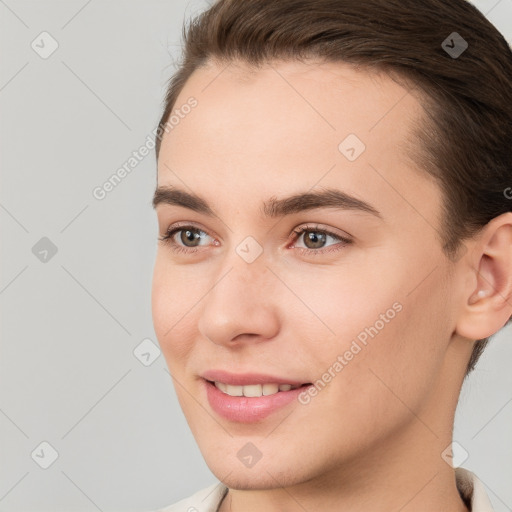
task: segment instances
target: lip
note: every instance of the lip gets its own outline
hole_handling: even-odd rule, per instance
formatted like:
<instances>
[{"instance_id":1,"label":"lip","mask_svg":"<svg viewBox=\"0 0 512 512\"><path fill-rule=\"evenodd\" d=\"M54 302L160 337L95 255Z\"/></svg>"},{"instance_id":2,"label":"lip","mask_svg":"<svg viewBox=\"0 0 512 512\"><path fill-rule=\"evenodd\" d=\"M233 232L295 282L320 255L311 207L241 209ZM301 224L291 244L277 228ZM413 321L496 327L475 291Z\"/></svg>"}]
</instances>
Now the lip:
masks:
<instances>
[{"instance_id":1,"label":"lip","mask_svg":"<svg viewBox=\"0 0 512 512\"><path fill-rule=\"evenodd\" d=\"M269 375L255 374L232 374L228 372L212 370L203 374L203 380L206 396L212 410L222 417L232 422L245 423L255 423L263 420L273 413L296 401L299 394L312 384L306 385L298 381L285 379ZM221 382L232 385L263 384L267 383L299 385L300 387L287 391L280 391L272 395L257 397L233 397L222 392L211 381Z\"/></svg>"},{"instance_id":2,"label":"lip","mask_svg":"<svg viewBox=\"0 0 512 512\"><path fill-rule=\"evenodd\" d=\"M282 384L301 385L305 383L304 381L298 381L295 379L289 379L268 374L254 373L235 374L222 370L210 370L205 372L200 376L207 381L216 381L231 385L239 385L262 384L270 383L277 384Z\"/></svg>"}]
</instances>

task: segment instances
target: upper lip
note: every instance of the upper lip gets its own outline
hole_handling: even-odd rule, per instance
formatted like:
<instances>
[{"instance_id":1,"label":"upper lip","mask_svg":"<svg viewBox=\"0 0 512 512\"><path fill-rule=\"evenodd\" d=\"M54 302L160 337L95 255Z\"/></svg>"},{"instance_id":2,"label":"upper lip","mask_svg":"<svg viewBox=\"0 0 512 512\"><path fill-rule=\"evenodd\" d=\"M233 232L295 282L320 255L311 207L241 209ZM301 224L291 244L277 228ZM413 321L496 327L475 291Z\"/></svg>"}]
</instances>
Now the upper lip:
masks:
<instances>
[{"instance_id":1,"label":"upper lip","mask_svg":"<svg viewBox=\"0 0 512 512\"><path fill-rule=\"evenodd\" d=\"M251 373L236 374L223 370L209 370L201 374L201 377L206 380L214 382L219 382L231 385L236 385L265 384L269 383L278 384L282 384L301 385L307 383L304 381L299 381L293 378L280 377L274 375L249 372Z\"/></svg>"}]
</instances>

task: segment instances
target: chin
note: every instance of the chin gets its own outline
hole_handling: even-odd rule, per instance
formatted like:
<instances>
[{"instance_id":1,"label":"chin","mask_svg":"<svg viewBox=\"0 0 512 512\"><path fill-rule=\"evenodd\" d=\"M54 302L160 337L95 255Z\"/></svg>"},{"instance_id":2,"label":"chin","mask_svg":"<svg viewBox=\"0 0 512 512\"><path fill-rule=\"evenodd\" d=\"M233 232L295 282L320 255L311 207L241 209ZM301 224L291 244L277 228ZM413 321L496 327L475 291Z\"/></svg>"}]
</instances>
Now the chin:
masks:
<instances>
[{"instance_id":1,"label":"chin","mask_svg":"<svg viewBox=\"0 0 512 512\"><path fill-rule=\"evenodd\" d=\"M237 490L252 490L275 489L283 487L296 485L309 480L313 477L314 470L312 465L303 460L292 461L286 459L287 453L280 457L266 459L265 455L251 467L246 467L237 456L228 455L226 451L220 452L214 451L218 453L212 453L202 452L205 461L212 473L229 488Z\"/></svg>"},{"instance_id":2,"label":"chin","mask_svg":"<svg viewBox=\"0 0 512 512\"><path fill-rule=\"evenodd\" d=\"M289 469L285 474L270 470L261 469L256 472L256 468L247 469L241 473L238 469L230 468L231 473L214 471L210 468L216 477L231 489L240 490L260 490L277 489L292 486L300 483L304 481L299 475L294 474L290 474ZM221 468L224 470L228 468Z\"/></svg>"}]
</instances>

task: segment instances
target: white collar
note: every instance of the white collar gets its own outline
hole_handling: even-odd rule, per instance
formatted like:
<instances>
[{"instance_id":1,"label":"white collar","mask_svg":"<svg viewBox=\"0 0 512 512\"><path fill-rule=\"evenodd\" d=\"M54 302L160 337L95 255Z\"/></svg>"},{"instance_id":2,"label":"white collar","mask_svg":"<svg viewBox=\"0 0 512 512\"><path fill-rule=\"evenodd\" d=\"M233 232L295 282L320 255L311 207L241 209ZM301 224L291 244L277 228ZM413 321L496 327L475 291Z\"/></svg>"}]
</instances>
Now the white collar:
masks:
<instances>
[{"instance_id":1,"label":"white collar","mask_svg":"<svg viewBox=\"0 0 512 512\"><path fill-rule=\"evenodd\" d=\"M488 496L482 483L473 472L461 467L455 468L456 481L457 487L461 496L471 507L471 512L494 512Z\"/></svg>"}]
</instances>

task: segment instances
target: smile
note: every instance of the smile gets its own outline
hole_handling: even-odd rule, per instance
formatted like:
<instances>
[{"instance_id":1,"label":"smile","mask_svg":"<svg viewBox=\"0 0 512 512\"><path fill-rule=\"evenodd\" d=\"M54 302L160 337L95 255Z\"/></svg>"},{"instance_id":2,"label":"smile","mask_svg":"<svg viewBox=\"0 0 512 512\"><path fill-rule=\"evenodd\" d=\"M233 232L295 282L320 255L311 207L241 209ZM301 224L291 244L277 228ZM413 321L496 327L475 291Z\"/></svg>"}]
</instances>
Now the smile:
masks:
<instances>
[{"instance_id":1,"label":"smile","mask_svg":"<svg viewBox=\"0 0 512 512\"><path fill-rule=\"evenodd\" d=\"M251 423L260 422L297 402L298 395L307 387L313 385L309 383L303 384L292 379L288 383L286 378L273 377L269 375L248 374L242 375L235 375L224 372L206 372L203 376L202 381L204 386L205 398L212 411L226 420L237 423Z\"/></svg>"}]
</instances>

